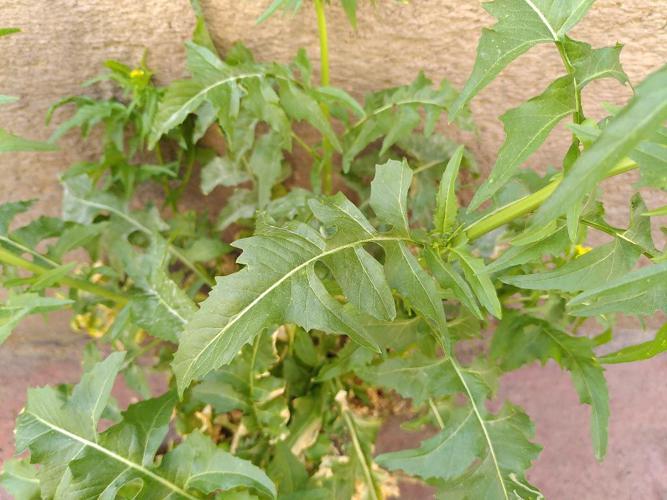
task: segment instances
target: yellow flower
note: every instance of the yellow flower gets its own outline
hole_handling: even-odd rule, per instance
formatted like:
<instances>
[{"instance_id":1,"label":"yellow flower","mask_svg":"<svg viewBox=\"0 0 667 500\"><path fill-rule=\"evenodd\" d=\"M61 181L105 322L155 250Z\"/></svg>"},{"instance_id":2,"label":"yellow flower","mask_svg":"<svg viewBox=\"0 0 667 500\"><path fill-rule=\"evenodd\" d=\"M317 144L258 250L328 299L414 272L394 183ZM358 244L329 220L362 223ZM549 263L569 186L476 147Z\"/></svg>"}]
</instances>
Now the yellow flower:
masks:
<instances>
[{"instance_id":1,"label":"yellow flower","mask_svg":"<svg viewBox=\"0 0 667 500\"><path fill-rule=\"evenodd\" d=\"M74 316L71 320L70 325L74 331L84 331L90 336L94 338L100 338L106 333L114 322L117 311L102 304L97 304L93 310L80 314Z\"/></svg>"},{"instance_id":2,"label":"yellow flower","mask_svg":"<svg viewBox=\"0 0 667 500\"><path fill-rule=\"evenodd\" d=\"M131 79L139 79L145 76L145 74L144 70L137 68L136 68L131 71L129 75Z\"/></svg>"},{"instance_id":3,"label":"yellow flower","mask_svg":"<svg viewBox=\"0 0 667 500\"><path fill-rule=\"evenodd\" d=\"M591 251L593 249L590 247L578 244L575 247L575 257L579 257Z\"/></svg>"}]
</instances>

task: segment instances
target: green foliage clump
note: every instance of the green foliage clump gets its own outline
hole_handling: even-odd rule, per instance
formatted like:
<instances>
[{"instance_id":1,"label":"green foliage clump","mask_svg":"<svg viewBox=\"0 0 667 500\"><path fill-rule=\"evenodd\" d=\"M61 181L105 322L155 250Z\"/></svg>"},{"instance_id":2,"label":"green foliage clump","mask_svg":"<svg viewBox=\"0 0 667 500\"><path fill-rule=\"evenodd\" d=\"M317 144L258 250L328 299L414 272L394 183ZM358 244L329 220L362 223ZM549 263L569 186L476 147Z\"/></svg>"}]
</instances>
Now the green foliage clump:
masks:
<instances>
[{"instance_id":1,"label":"green foliage clump","mask_svg":"<svg viewBox=\"0 0 667 500\"><path fill-rule=\"evenodd\" d=\"M13 219L30 208L30 201L0 205L0 276L9 296L0 308L0 343L26 315L70 309L74 328L89 335L80 383L31 389L16 428L17 451L29 454L5 463L0 484L18 498L382 498L397 494L397 480L407 475L433 487L443 498L542 498L525 476L540 452L528 414L508 400L492 406L500 376L530 363L553 361L569 373L581 402L591 407L591 432L595 456L602 461L607 451L609 400L603 365L648 359L667 350L665 326L650 341L602 355L598 348L612 339L618 316L648 316L667 309L667 252L657 248L651 236L652 218L666 213L665 207L649 210L637 191L629 201L630 219L623 228L608 223L597 186L606 178L639 169L638 188L667 189L667 65L645 78L627 104L599 122L585 116L581 90L594 79L609 78L628 84L619 59L621 45L595 48L568 35L594 1L496 0L484 5L498 23L483 31L473 72L460 93L446 81L436 86L421 73L411 84L370 93L362 102L330 84L324 2L314 0L322 46L319 83L304 49L288 64L258 62L247 48L237 43L220 55L207 31L201 7L195 2L196 30L186 47L188 77L160 88L144 61L136 69L110 60L105 74L88 85L109 79L118 90L114 98L69 97L53 107L74 106L73 115L57 127L49 144L33 143L0 130L0 152L50 149L71 128L87 139L94 128L102 129L99 159L71 166L60 178L64 189L62 217L40 217L18 228ZM467 104L509 64L536 44L552 44L565 68L541 94L502 115L506 135L488 179L471 191L478 173L471 152L437 131L442 115L464 131L473 128ZM559 170L544 176L520 168L560 121L571 118L572 141ZM383 416L401 412L409 429L432 429L432 436L410 449L376 455L374 445ZM123 411L110 393L119 377L140 399ZM208 212L189 209L183 195L198 177ZM299 11L301 1L275 0L261 20L278 10ZM604 233L608 241L593 248L584 246L592 232ZM162 189L161 206L145 201L151 185ZM356 1L341 2L351 23L356 26ZM206 135L215 135L225 148L210 148ZM296 183L294 174L307 171L306 180ZM89 258L72 263L72 251Z\"/></svg>"}]
</instances>

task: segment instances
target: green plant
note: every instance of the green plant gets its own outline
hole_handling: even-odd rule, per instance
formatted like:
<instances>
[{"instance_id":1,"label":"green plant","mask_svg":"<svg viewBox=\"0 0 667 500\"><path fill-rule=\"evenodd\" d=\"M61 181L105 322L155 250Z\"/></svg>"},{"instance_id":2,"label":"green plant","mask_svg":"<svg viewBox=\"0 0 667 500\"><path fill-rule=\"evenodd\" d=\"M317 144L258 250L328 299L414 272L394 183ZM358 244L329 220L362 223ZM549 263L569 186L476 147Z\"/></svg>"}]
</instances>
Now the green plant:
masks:
<instances>
[{"instance_id":1,"label":"green plant","mask_svg":"<svg viewBox=\"0 0 667 500\"><path fill-rule=\"evenodd\" d=\"M92 335L84 360L85 374L76 386L31 389L16 428L17 448L31 457L6 463L1 483L20 498L148 498L253 497L382 498L396 491L396 480L406 474L434 486L440 494L471 498L540 498L524 474L539 453L529 416L508 401L496 412L487 407L500 375L530 362L553 359L569 372L582 403L590 405L594 454L602 460L607 450L608 397L603 364L644 360L666 350L664 325L650 342L598 357L597 347L611 340L617 315L648 315L667 310L666 251L656 249L651 236L651 217L665 213L665 207L649 211L638 193L631 198L628 227L618 228L606 222L597 187L603 179L639 168L641 186L665 190L667 95L667 66L642 81L629 103L598 123L586 118L580 91L591 79L610 78L627 83L619 61L620 46L595 49L566 35L593 3L498 0L485 5L499 23L483 32L473 73L460 94L445 82L436 89L422 74L408 86L374 92L361 104L343 90L329 86L324 4L315 0L321 48L320 85L313 82L311 65L304 50L288 65L260 63L240 44L218 56L198 6L194 39L186 45L189 77L159 89L150 82L150 70L109 63L110 77L127 91L119 100L69 99L78 109L61 130L105 124L101 161L73 167L64 174L63 218L40 218L14 230L11 218L30 207L26 201L0 206L0 260L9 297L0 312L0 341L25 315L67 307L75 311L74 325ZM461 127L471 127L465 105L509 63L536 43L552 43L563 59L565 73L541 94L502 116L507 136L491 174L464 208L457 195L475 176L474 162L465 150L435 131L442 112ZM404 410L410 428L434 427L434 435L413 449L373 456L373 443L384 414ZM559 121L571 116L572 143L559 170L544 177L519 168ZM200 163L202 192L233 187L215 222L181 204L182 192ZM164 188L165 209L129 204L140 184L156 182ZM118 375L143 399L122 412L109 393ZM216 153L199 142L208 129L224 138L224 153ZM167 375L162 394L155 398L147 377L155 371ZM592 249L583 246L590 231L605 233L611 240ZM311 189L290 183L291 172L308 169ZM64 257L75 248L87 251L89 262L65 263ZM292 165L295 144L308 155L307 165ZM301 3L278 0L271 7L298 8ZM114 424L100 433L101 417ZM347 13L354 13L355 2L344 2Z\"/></svg>"}]
</instances>

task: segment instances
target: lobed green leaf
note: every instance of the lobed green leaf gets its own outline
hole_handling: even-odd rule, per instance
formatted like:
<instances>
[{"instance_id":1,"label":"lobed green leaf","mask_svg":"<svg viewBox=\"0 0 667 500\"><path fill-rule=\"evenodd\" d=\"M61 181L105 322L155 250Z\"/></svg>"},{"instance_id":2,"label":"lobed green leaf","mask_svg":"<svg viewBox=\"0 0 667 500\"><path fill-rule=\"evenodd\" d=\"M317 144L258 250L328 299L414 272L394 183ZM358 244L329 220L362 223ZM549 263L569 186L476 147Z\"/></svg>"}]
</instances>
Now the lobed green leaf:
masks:
<instances>
[{"instance_id":1,"label":"lobed green leaf","mask_svg":"<svg viewBox=\"0 0 667 500\"><path fill-rule=\"evenodd\" d=\"M624 109L613 117L598 139L590 148L583 153L566 174L563 181L547 201L539 208L532 222L533 226L541 226L566 212L567 207L570 207L582 200L613 167L626 156L643 140L650 136L667 118L667 65L651 75L640 84L635 95Z\"/></svg>"}]
</instances>

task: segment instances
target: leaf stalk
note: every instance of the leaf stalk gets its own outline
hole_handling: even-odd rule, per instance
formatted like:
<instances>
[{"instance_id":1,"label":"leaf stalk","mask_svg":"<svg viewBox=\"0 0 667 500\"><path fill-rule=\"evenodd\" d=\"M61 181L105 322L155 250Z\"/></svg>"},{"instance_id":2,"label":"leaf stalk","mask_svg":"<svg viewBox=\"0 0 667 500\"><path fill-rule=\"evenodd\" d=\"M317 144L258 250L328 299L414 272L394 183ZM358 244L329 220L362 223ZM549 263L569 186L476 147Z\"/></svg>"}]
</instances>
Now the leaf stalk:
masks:
<instances>
[{"instance_id":1,"label":"leaf stalk","mask_svg":"<svg viewBox=\"0 0 667 500\"><path fill-rule=\"evenodd\" d=\"M120 305L127 304L127 299L125 296L103 287L94 284L89 281L78 279L69 276L65 276L59 279L59 284L90 293L115 302ZM24 269L38 275L42 275L50 270L35 263L27 260L1 247L0 248L0 263L9 265Z\"/></svg>"},{"instance_id":2,"label":"leaf stalk","mask_svg":"<svg viewBox=\"0 0 667 500\"><path fill-rule=\"evenodd\" d=\"M363 450L359 436L354 422L350 413L346 398L347 394L343 389L336 396L336 400L340 405L343 418L351 438L354 449L363 471L368 490L369 498L373 500L381 500L382 496L381 490L376 483L371 470L371 466Z\"/></svg>"},{"instance_id":3,"label":"leaf stalk","mask_svg":"<svg viewBox=\"0 0 667 500\"><path fill-rule=\"evenodd\" d=\"M553 193L563 180L563 175L559 173L545 186L539 190L531 194L509 203L487 214L465 227L463 231L469 240L474 240L512 221L537 209ZM632 160L626 158L610 169L605 178L612 177L635 169L639 166Z\"/></svg>"}]
</instances>

